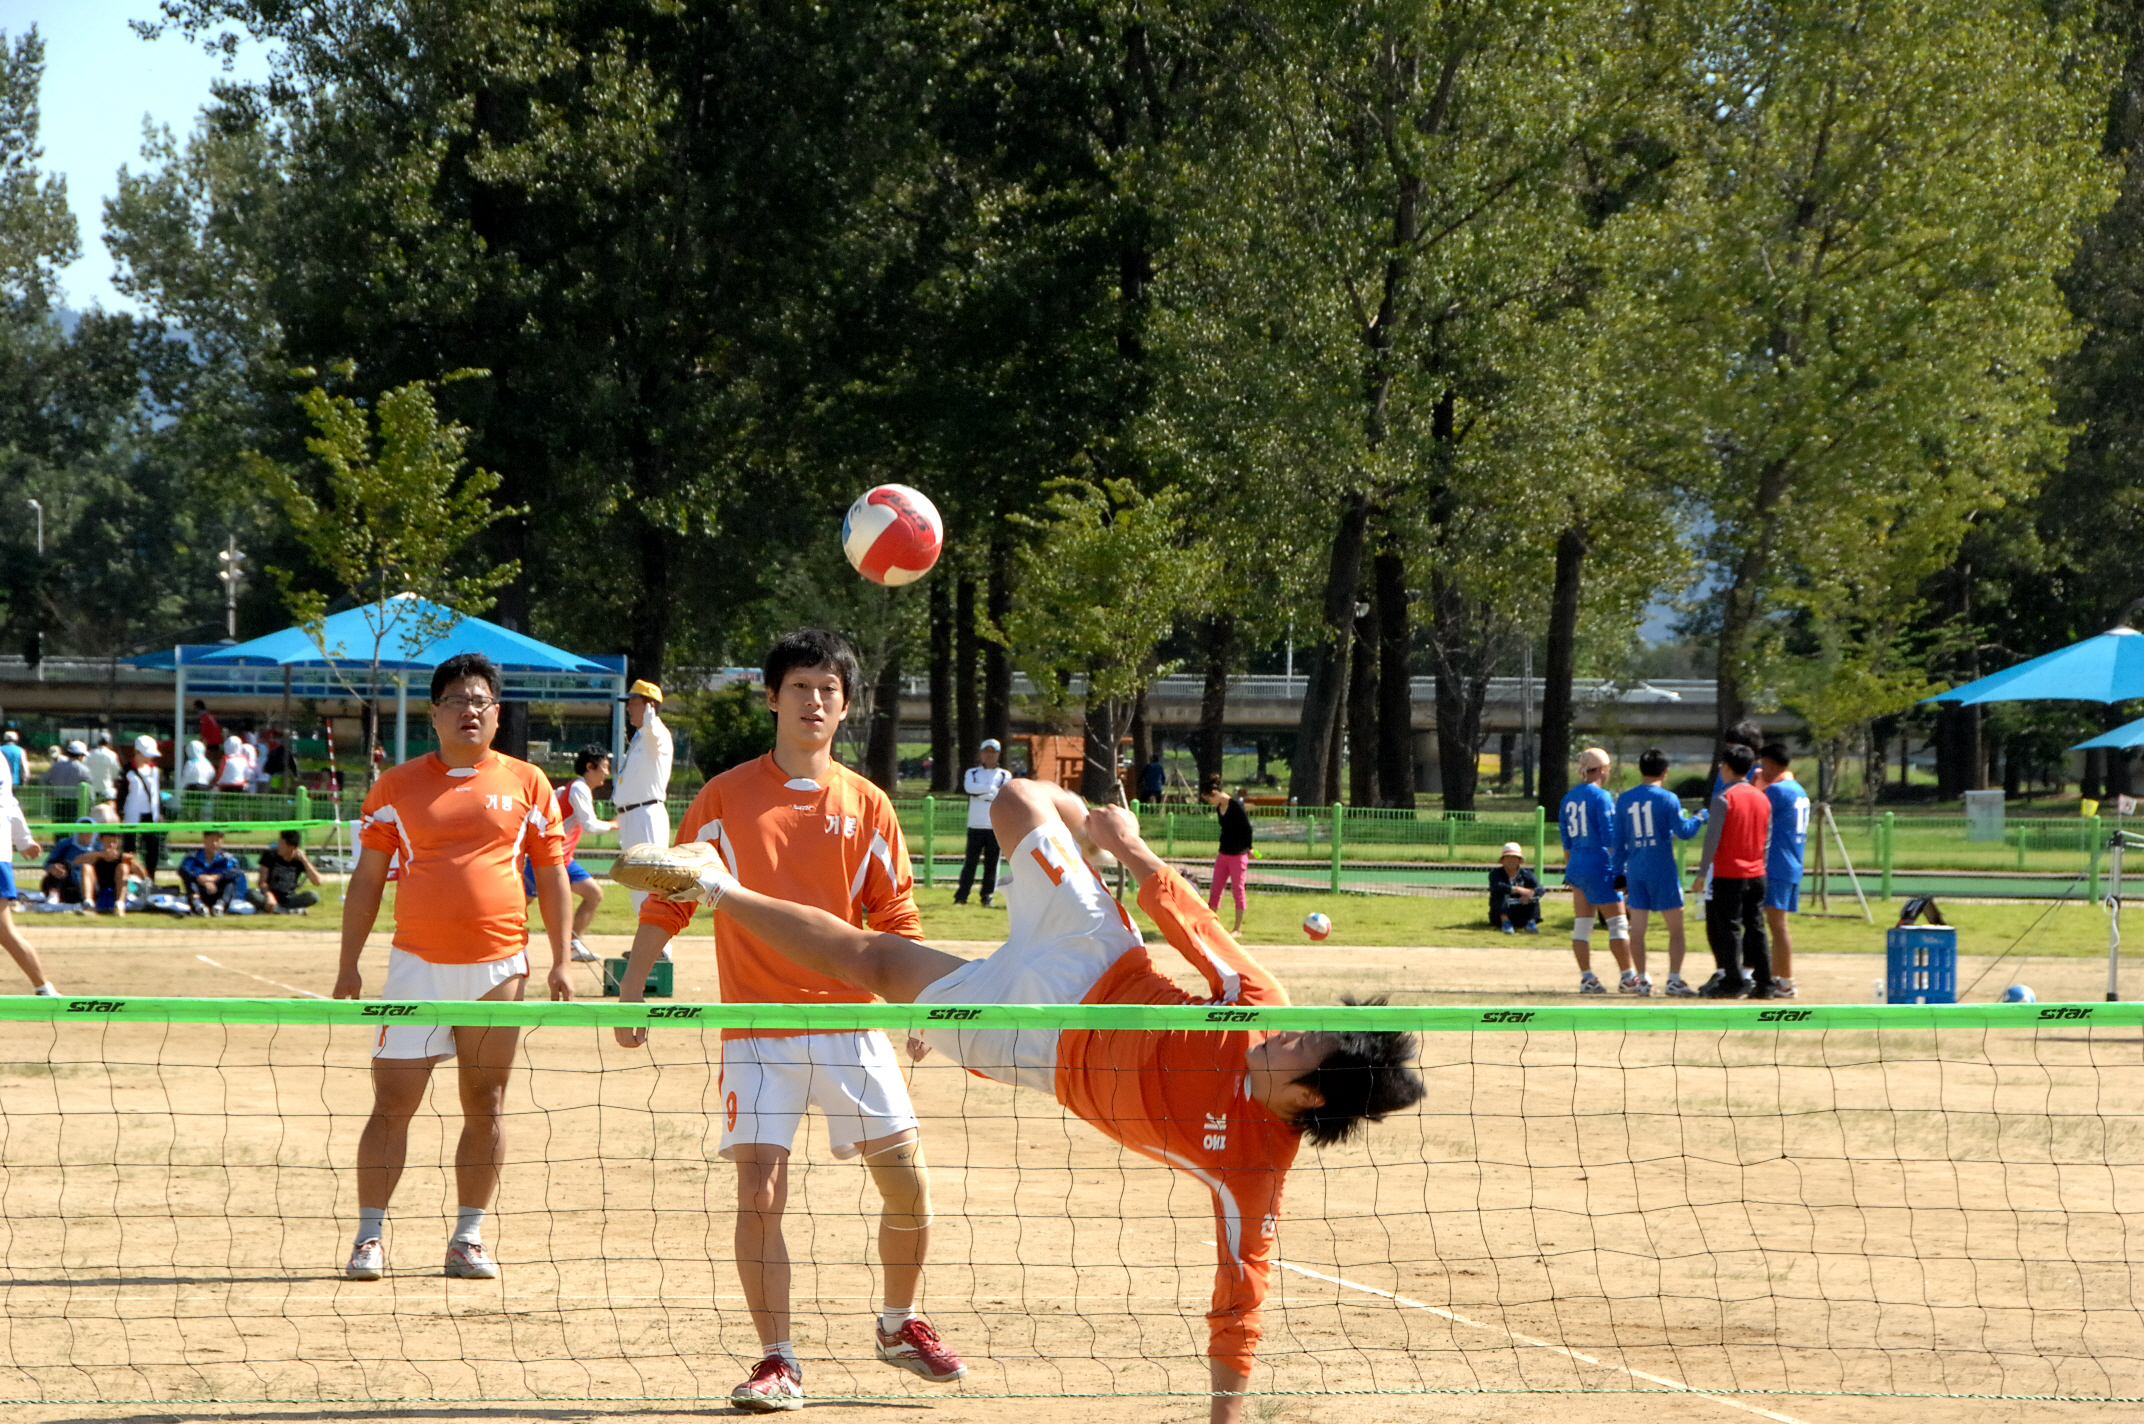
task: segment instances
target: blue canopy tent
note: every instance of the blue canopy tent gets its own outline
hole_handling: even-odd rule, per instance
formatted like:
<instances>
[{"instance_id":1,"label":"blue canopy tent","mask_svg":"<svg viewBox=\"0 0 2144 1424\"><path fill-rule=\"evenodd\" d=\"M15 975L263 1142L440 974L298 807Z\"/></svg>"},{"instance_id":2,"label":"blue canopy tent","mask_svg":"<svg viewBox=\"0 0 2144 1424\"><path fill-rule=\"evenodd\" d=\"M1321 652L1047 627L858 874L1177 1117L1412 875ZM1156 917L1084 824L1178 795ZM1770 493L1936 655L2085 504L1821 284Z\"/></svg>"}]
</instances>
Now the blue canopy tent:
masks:
<instances>
[{"instance_id":1,"label":"blue canopy tent","mask_svg":"<svg viewBox=\"0 0 2144 1424\"><path fill-rule=\"evenodd\" d=\"M2144 746L2144 718L2140 718L2073 746L2069 750L2112 749L2128 750Z\"/></svg>"},{"instance_id":2,"label":"blue canopy tent","mask_svg":"<svg viewBox=\"0 0 2144 1424\"><path fill-rule=\"evenodd\" d=\"M2075 700L2108 704L2144 697L2144 633L2123 626L1931 697L1927 701L1962 705L2029 700Z\"/></svg>"},{"instance_id":3,"label":"blue canopy tent","mask_svg":"<svg viewBox=\"0 0 2144 1424\"><path fill-rule=\"evenodd\" d=\"M409 687L414 682L427 687L431 670L452 656L474 652L489 656L503 671L502 698L511 701L610 703L613 745L622 744L626 662L624 655L580 656L507 628L404 594L379 604L357 607L328 617L319 643L301 626L238 644L189 645L131 660L138 667L171 667L175 673L174 744L183 747L188 695L264 696L280 695L327 699L396 697L395 758L406 760Z\"/></svg>"}]
</instances>

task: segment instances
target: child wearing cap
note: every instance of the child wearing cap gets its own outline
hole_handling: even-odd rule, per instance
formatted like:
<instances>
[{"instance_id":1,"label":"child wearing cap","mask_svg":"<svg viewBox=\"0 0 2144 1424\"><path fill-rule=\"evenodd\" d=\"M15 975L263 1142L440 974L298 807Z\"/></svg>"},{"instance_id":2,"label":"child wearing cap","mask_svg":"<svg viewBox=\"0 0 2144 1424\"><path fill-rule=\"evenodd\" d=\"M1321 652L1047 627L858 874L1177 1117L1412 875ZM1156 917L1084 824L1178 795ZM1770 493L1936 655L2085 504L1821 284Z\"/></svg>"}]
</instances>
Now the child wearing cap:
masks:
<instances>
[{"instance_id":1,"label":"child wearing cap","mask_svg":"<svg viewBox=\"0 0 2144 1424\"><path fill-rule=\"evenodd\" d=\"M1507 935L1517 932L1538 933L1540 928L1540 883L1535 871L1524 867L1522 847L1516 842L1506 842L1502 848L1500 863L1489 871L1490 924Z\"/></svg>"}]
</instances>

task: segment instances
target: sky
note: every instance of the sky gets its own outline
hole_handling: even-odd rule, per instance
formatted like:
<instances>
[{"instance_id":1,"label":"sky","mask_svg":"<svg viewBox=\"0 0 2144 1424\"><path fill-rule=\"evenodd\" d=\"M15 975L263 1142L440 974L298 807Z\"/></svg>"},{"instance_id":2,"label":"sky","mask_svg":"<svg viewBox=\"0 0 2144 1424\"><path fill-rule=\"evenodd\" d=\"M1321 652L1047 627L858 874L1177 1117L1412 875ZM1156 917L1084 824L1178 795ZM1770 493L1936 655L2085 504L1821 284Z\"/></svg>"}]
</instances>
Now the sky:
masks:
<instances>
[{"instance_id":1,"label":"sky","mask_svg":"<svg viewBox=\"0 0 2144 1424\"><path fill-rule=\"evenodd\" d=\"M118 170L125 165L139 173L144 117L185 135L222 70L221 63L175 33L150 43L134 35L126 22L157 17L157 0L0 0L0 28L11 41L34 26L45 41L46 58L41 117L42 170L66 175L83 254L63 275L65 305L74 309L139 310L111 285L113 262L103 243L103 202L116 193ZM235 76L245 79L265 78L266 63L258 46L241 51Z\"/></svg>"}]
</instances>

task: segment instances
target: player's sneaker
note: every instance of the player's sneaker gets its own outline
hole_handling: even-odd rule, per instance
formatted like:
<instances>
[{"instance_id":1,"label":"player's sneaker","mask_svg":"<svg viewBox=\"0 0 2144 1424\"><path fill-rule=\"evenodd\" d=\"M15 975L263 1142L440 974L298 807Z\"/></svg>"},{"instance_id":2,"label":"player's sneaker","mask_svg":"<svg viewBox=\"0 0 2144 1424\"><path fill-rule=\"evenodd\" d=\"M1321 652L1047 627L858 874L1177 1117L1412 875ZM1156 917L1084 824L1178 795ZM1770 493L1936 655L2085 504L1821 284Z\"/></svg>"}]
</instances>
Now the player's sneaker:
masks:
<instances>
[{"instance_id":1,"label":"player's sneaker","mask_svg":"<svg viewBox=\"0 0 2144 1424\"><path fill-rule=\"evenodd\" d=\"M575 962L588 963L597 962L601 957L590 949L576 936L571 939L570 946L570 959Z\"/></svg>"},{"instance_id":2,"label":"player's sneaker","mask_svg":"<svg viewBox=\"0 0 2144 1424\"><path fill-rule=\"evenodd\" d=\"M1618 986L1618 994L1634 995L1649 991L1649 987L1641 990L1639 977L1634 970L1624 970L1621 974Z\"/></svg>"},{"instance_id":3,"label":"player's sneaker","mask_svg":"<svg viewBox=\"0 0 2144 1424\"><path fill-rule=\"evenodd\" d=\"M1665 986L1665 995L1676 997L1693 997L1697 995L1697 990L1691 986L1678 974L1671 974Z\"/></svg>"},{"instance_id":4,"label":"player's sneaker","mask_svg":"<svg viewBox=\"0 0 2144 1424\"><path fill-rule=\"evenodd\" d=\"M1799 996L1792 978L1775 978L1772 982L1772 998L1794 998Z\"/></svg>"},{"instance_id":5,"label":"player's sneaker","mask_svg":"<svg viewBox=\"0 0 2144 1424\"><path fill-rule=\"evenodd\" d=\"M707 842L693 842L680 845L641 844L624 850L613 863L610 873L612 881L675 901L697 900L712 906L738 883L721 860L719 852Z\"/></svg>"},{"instance_id":6,"label":"player's sneaker","mask_svg":"<svg viewBox=\"0 0 2144 1424\"><path fill-rule=\"evenodd\" d=\"M346 1279L362 1281L376 1281L383 1277L385 1269L384 1245L380 1238L374 1237L358 1242L355 1246L345 1268Z\"/></svg>"},{"instance_id":7,"label":"player's sneaker","mask_svg":"<svg viewBox=\"0 0 2144 1424\"><path fill-rule=\"evenodd\" d=\"M941 1383L962 1379L968 1373L964 1361L944 1345L932 1326L919 1316L905 1322L899 1331L891 1335L874 1325L877 1359L910 1372L930 1382Z\"/></svg>"},{"instance_id":8,"label":"player's sneaker","mask_svg":"<svg viewBox=\"0 0 2144 1424\"><path fill-rule=\"evenodd\" d=\"M1741 978L1729 979L1723 974L1716 973L1698 992L1701 997L1720 999L1737 999L1746 996L1750 990L1749 981Z\"/></svg>"},{"instance_id":9,"label":"player's sneaker","mask_svg":"<svg viewBox=\"0 0 2144 1424\"><path fill-rule=\"evenodd\" d=\"M490 1256L482 1242L456 1240L449 1243L445 1261L445 1274L450 1277L466 1279L496 1279L500 1273L498 1263Z\"/></svg>"},{"instance_id":10,"label":"player's sneaker","mask_svg":"<svg viewBox=\"0 0 2144 1424\"><path fill-rule=\"evenodd\" d=\"M801 1409L804 1401L800 1370L778 1354L771 1354L761 1360L746 1381L733 1390L730 1399L735 1408L747 1412L775 1412Z\"/></svg>"},{"instance_id":11,"label":"player's sneaker","mask_svg":"<svg viewBox=\"0 0 2144 1424\"><path fill-rule=\"evenodd\" d=\"M1587 971L1582 976L1578 992L1582 995L1605 995L1606 991L1605 987L1593 972Z\"/></svg>"}]
</instances>

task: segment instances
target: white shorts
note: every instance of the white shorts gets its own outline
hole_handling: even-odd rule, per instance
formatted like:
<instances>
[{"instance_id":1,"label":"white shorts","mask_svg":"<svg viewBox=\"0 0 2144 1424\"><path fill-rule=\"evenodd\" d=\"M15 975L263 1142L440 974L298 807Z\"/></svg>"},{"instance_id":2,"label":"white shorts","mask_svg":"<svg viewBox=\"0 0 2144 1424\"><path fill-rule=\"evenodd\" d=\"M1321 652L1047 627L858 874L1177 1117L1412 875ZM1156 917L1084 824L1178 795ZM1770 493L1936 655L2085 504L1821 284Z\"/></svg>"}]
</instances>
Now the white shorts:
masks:
<instances>
[{"instance_id":1,"label":"white shorts","mask_svg":"<svg viewBox=\"0 0 2144 1424\"><path fill-rule=\"evenodd\" d=\"M790 1150L807 1109L815 1106L827 1119L831 1150L841 1159L857 1156L860 1143L915 1129L919 1123L891 1043L883 1032L873 1030L725 1040L722 1045L721 1088L724 1126L719 1151L729 1161L741 1145L767 1145Z\"/></svg>"},{"instance_id":2,"label":"white shorts","mask_svg":"<svg viewBox=\"0 0 2144 1424\"><path fill-rule=\"evenodd\" d=\"M482 963L434 963L399 948L391 948L382 998L390 1002L467 1002L484 998L503 983L529 975L529 963L525 953ZM400 1059L451 1058L456 1051L452 1025L382 1025L371 1055L375 1058Z\"/></svg>"},{"instance_id":3,"label":"white shorts","mask_svg":"<svg viewBox=\"0 0 2144 1424\"><path fill-rule=\"evenodd\" d=\"M672 835L667 804L659 803L619 812L617 820L618 843L622 850L640 844L653 844L666 847L672 844ZM646 901L648 891L633 890L629 892L636 910Z\"/></svg>"},{"instance_id":4,"label":"white shorts","mask_svg":"<svg viewBox=\"0 0 2144 1424\"><path fill-rule=\"evenodd\" d=\"M1067 827L1053 819L1028 834L1013 851L1005 885L1009 914L1009 939L989 956L970 962L929 985L916 999L921 1004L1080 1004L1114 962L1144 941L1094 870L1082 859ZM1054 1093L1060 1029L992 1030L931 1027L919 1035L955 1062L992 1079Z\"/></svg>"}]
</instances>

